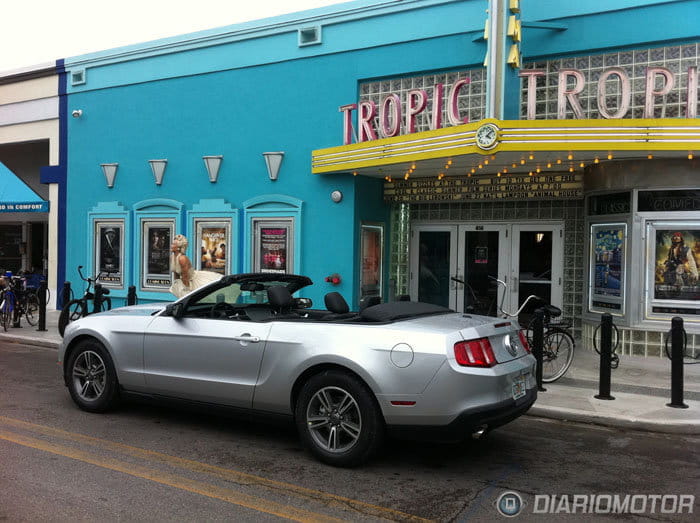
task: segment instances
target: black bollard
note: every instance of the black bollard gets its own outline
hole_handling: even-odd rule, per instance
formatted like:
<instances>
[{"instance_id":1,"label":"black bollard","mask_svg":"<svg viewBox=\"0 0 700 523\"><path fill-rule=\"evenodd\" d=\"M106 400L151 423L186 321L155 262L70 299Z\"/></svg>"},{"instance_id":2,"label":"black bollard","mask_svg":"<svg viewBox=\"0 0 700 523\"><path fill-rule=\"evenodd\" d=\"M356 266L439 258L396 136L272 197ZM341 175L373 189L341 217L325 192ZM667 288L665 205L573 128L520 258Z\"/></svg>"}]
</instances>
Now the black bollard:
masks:
<instances>
[{"instance_id":1,"label":"black bollard","mask_svg":"<svg viewBox=\"0 0 700 523\"><path fill-rule=\"evenodd\" d=\"M45 280L41 280L37 293L39 304L39 312L38 327L37 331L47 331L46 326L46 306L47 284Z\"/></svg>"},{"instance_id":2,"label":"black bollard","mask_svg":"<svg viewBox=\"0 0 700 523\"><path fill-rule=\"evenodd\" d=\"M683 399L684 393L683 356L685 341L685 333L683 325L683 319L679 317L673 317L671 331L671 402L666 405L675 408L688 408L688 405L684 403Z\"/></svg>"},{"instance_id":3,"label":"black bollard","mask_svg":"<svg viewBox=\"0 0 700 523\"><path fill-rule=\"evenodd\" d=\"M136 286L132 285L128 287L127 301L127 305L134 305L137 303Z\"/></svg>"},{"instance_id":4,"label":"black bollard","mask_svg":"<svg viewBox=\"0 0 700 523\"><path fill-rule=\"evenodd\" d=\"M604 313L601 318L601 324L600 329L601 335L600 358L599 389L599 394L593 397L603 400L614 400L615 398L610 395L611 383L611 368L612 346L612 332L613 328L612 315L609 313Z\"/></svg>"},{"instance_id":5,"label":"black bollard","mask_svg":"<svg viewBox=\"0 0 700 523\"><path fill-rule=\"evenodd\" d=\"M538 391L542 392L546 391L542 384L543 371L542 367L543 363L544 324L544 318L545 312L543 308L539 308L534 311L532 346L533 353L536 359L536 380Z\"/></svg>"},{"instance_id":6,"label":"black bollard","mask_svg":"<svg viewBox=\"0 0 700 523\"><path fill-rule=\"evenodd\" d=\"M71 285L70 281L65 281L63 285L63 287L61 297L61 308L66 306L69 302L71 299Z\"/></svg>"},{"instance_id":7,"label":"black bollard","mask_svg":"<svg viewBox=\"0 0 700 523\"><path fill-rule=\"evenodd\" d=\"M103 293L104 295L102 284L96 282L94 290L93 309L93 313L97 313L101 312L101 307L103 300Z\"/></svg>"}]
</instances>

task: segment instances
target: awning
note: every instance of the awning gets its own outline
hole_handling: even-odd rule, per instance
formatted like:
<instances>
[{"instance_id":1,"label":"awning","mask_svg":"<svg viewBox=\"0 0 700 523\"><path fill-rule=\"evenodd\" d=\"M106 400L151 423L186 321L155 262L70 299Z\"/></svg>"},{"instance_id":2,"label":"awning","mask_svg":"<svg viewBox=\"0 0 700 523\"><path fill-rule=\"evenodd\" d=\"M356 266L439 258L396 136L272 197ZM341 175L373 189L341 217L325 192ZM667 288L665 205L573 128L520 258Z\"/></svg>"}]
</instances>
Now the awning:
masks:
<instances>
[{"instance_id":1,"label":"awning","mask_svg":"<svg viewBox=\"0 0 700 523\"><path fill-rule=\"evenodd\" d=\"M49 212L49 203L40 197L15 174L0 161L0 213Z\"/></svg>"},{"instance_id":2,"label":"awning","mask_svg":"<svg viewBox=\"0 0 700 523\"><path fill-rule=\"evenodd\" d=\"M666 119L582 120L503 120L488 119L462 125L312 151L312 174L342 174L349 173L393 180L454 176L523 174L527 176L549 172L581 172L585 166L609 160L680 158L692 158L700 149L700 119Z\"/></svg>"}]
</instances>

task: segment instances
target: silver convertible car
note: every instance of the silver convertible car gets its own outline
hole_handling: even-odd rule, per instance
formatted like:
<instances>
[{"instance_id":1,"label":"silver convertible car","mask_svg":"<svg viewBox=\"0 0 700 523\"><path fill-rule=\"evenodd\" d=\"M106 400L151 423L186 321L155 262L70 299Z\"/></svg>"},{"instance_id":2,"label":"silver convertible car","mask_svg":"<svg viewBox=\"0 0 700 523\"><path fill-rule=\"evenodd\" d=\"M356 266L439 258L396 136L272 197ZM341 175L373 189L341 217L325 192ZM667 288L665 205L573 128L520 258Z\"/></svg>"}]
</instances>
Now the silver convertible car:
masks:
<instances>
[{"instance_id":1,"label":"silver convertible car","mask_svg":"<svg viewBox=\"0 0 700 523\"><path fill-rule=\"evenodd\" d=\"M280 274L243 274L227 276L170 304L148 304L120 308L79 319L67 327L59 355L65 382L76 405L90 412L103 412L114 406L121 396L131 395L180 400L293 418L302 441L318 459L335 466L355 466L367 460L380 446L386 433L453 441L483 433L508 422L525 413L536 399L535 360L519 327L514 321L459 313L436 305L406 301L374 304L352 313L340 293L332 292L325 296L326 309L313 309L309 299L292 297L296 292L312 283L308 277Z\"/></svg>"}]
</instances>

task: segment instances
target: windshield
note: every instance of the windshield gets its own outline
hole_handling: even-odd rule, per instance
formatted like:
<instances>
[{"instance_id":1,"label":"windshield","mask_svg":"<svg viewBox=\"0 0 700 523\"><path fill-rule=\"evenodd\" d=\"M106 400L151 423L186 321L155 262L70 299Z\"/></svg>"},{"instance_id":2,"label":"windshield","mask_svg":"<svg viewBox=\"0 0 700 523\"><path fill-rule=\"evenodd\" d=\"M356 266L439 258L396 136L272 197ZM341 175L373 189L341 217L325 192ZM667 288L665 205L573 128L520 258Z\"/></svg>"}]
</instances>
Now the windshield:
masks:
<instances>
[{"instance_id":1,"label":"windshield","mask_svg":"<svg viewBox=\"0 0 700 523\"><path fill-rule=\"evenodd\" d=\"M190 306L198 304L205 304L212 305L216 303L239 304L269 304L267 289L274 286L284 286L289 288L292 293L294 288L288 281L269 281L259 282L245 281L230 284L223 287L218 288L198 297L191 302Z\"/></svg>"}]
</instances>

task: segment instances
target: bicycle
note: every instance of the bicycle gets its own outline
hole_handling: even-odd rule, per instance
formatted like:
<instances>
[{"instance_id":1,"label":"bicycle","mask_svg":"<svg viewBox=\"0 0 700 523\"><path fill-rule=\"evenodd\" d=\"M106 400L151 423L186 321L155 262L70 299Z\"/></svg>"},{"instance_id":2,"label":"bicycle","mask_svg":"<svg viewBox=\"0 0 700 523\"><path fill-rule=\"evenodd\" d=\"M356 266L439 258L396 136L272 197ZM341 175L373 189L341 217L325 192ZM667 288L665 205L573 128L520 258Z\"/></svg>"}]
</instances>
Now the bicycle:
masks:
<instances>
[{"instance_id":1,"label":"bicycle","mask_svg":"<svg viewBox=\"0 0 700 523\"><path fill-rule=\"evenodd\" d=\"M37 317L39 306L36 296L32 297L25 289L25 281L24 277L5 275L6 286L2 291L2 298L0 301L0 320L6 332L11 322L14 327L21 327L21 317L25 317L30 326L35 326L37 323Z\"/></svg>"},{"instance_id":2,"label":"bicycle","mask_svg":"<svg viewBox=\"0 0 700 523\"><path fill-rule=\"evenodd\" d=\"M15 305L15 295L9 287L7 287L2 289L0 296L0 322L2 325L5 332L8 330L11 320L14 315Z\"/></svg>"},{"instance_id":3,"label":"bicycle","mask_svg":"<svg viewBox=\"0 0 700 523\"><path fill-rule=\"evenodd\" d=\"M543 321L544 325L543 344L542 381L546 383L551 383L562 377L569 369L573 361L575 346L574 338L570 331L573 323L569 320L562 320L553 322L552 318L560 317L562 312L560 308L547 303L536 295L530 295L515 313L509 313L502 308L503 299L499 305L499 310L505 317L518 317L530 301L541 301L544 314ZM526 338L529 345L533 346L534 317L525 329ZM501 280L488 276L498 284L504 286L504 300L507 290L507 284Z\"/></svg>"},{"instance_id":4,"label":"bicycle","mask_svg":"<svg viewBox=\"0 0 700 523\"><path fill-rule=\"evenodd\" d=\"M65 329L69 323L78 319L86 316L94 312L94 302L93 307L89 307L89 301L95 298L94 294L91 290L93 284L97 282L103 275L108 273L101 272L93 278L85 278L82 272L83 266L78 266L78 272L82 280L88 282L85 291L81 298L70 300L63 308L59 316L58 323L58 329L61 336L63 336ZM105 295L100 305L100 313L111 309L111 298ZM109 289L103 289L103 295L109 294Z\"/></svg>"}]
</instances>

